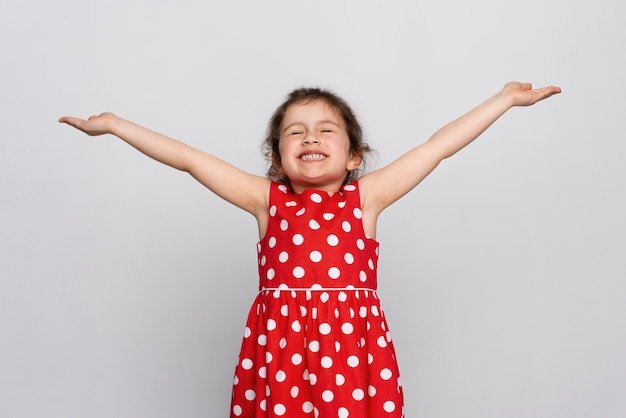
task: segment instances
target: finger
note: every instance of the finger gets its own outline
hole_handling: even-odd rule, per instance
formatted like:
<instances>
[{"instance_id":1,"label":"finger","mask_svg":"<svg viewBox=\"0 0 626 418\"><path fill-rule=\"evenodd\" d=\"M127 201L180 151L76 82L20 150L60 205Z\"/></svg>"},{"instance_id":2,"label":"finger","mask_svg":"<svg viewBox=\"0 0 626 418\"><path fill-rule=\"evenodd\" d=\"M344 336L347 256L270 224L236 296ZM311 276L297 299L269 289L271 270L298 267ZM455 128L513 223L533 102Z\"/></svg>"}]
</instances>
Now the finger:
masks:
<instances>
[{"instance_id":1,"label":"finger","mask_svg":"<svg viewBox=\"0 0 626 418\"><path fill-rule=\"evenodd\" d=\"M83 120L79 118L68 116L64 116L59 119L60 124L61 123L65 123L72 126L77 127L78 127L84 123L84 120Z\"/></svg>"}]
</instances>

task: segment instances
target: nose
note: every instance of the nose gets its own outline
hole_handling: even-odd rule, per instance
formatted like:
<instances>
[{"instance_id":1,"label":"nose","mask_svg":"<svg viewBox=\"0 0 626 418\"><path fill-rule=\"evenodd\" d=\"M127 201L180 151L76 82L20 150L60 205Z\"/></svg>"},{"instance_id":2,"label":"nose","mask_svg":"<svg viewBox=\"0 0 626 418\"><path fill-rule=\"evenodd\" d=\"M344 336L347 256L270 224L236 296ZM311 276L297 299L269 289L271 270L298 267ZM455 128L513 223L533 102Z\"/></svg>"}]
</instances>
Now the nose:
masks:
<instances>
[{"instance_id":1,"label":"nose","mask_svg":"<svg viewBox=\"0 0 626 418\"><path fill-rule=\"evenodd\" d=\"M304 138L303 143L308 145L313 144L319 144L320 141L314 133L308 132Z\"/></svg>"}]
</instances>

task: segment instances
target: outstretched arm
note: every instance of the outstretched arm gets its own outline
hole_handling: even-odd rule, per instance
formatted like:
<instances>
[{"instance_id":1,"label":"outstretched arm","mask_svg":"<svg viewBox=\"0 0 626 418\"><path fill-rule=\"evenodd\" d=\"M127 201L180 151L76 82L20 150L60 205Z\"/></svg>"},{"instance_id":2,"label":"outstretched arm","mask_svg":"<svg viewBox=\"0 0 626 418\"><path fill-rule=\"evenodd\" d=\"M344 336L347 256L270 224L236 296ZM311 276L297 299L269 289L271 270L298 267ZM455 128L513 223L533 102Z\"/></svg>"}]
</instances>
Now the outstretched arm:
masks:
<instances>
[{"instance_id":1,"label":"outstretched arm","mask_svg":"<svg viewBox=\"0 0 626 418\"><path fill-rule=\"evenodd\" d=\"M528 83L513 82L506 84L501 91L461 117L439 129L428 141L414 148L387 166L364 176L359 182L362 191L363 209L370 211L374 220L380 212L412 189L424 179L442 160L451 156L473 141L510 108L516 106L528 106L560 92L560 88L553 86L535 89Z\"/></svg>"},{"instance_id":2,"label":"outstretched arm","mask_svg":"<svg viewBox=\"0 0 626 418\"><path fill-rule=\"evenodd\" d=\"M245 172L211 155L198 150L183 143L118 117L111 113L103 113L97 116L91 116L88 120L72 117L61 117L59 122L68 124L91 136L106 134L112 134L118 137L146 155L160 162L177 169L188 172L201 183L219 196L239 207L257 216L262 216L265 210L269 180Z\"/></svg>"}]
</instances>

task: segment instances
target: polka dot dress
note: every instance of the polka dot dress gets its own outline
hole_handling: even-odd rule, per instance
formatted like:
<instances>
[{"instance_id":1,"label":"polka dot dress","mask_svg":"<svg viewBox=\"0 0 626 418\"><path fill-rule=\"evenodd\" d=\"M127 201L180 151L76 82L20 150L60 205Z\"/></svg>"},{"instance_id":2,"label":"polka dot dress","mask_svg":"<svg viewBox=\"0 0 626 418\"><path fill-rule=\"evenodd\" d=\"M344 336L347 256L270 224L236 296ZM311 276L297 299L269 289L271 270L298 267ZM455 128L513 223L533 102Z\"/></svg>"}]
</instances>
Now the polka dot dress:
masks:
<instances>
[{"instance_id":1,"label":"polka dot dress","mask_svg":"<svg viewBox=\"0 0 626 418\"><path fill-rule=\"evenodd\" d=\"M288 186L271 183L269 218L266 235L258 244L260 291L249 313L238 363L235 372L231 410L231 417L346 418L403 417L403 396L395 354L385 318L376 293L377 280L378 242L365 236L362 224L358 183L347 184L338 194L309 189L300 195L292 193Z\"/></svg>"}]
</instances>

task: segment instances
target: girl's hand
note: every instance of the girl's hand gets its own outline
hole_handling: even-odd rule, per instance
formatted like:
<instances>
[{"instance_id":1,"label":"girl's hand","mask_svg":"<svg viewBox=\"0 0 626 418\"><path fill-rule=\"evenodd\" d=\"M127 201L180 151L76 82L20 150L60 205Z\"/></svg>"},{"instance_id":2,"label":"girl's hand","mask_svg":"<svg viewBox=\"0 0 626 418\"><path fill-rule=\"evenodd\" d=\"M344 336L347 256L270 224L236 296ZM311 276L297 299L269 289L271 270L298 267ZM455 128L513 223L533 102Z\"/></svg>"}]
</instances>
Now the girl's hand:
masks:
<instances>
[{"instance_id":1,"label":"girl's hand","mask_svg":"<svg viewBox=\"0 0 626 418\"><path fill-rule=\"evenodd\" d=\"M552 96L561 92L561 88L554 86L550 86L537 89L532 89L532 84L528 83L512 82L506 84L502 92L511 102L511 106L529 106L534 104L537 102Z\"/></svg>"},{"instance_id":2,"label":"girl's hand","mask_svg":"<svg viewBox=\"0 0 626 418\"><path fill-rule=\"evenodd\" d=\"M110 112L106 112L99 115L95 115L90 117L86 120L74 117L66 116L59 119L59 123L65 123L91 136L95 136L104 134L111 133L111 128L117 118L117 116Z\"/></svg>"}]
</instances>

